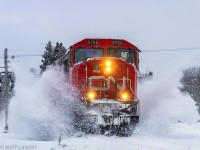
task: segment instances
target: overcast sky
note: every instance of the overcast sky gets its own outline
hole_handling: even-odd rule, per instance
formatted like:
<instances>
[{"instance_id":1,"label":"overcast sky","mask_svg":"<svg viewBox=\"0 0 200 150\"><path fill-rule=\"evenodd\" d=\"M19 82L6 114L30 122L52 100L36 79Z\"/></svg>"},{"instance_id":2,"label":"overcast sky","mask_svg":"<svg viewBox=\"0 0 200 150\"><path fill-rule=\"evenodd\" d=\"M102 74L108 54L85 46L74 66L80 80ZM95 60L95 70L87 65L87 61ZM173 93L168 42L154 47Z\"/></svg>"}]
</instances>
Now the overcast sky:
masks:
<instances>
[{"instance_id":1,"label":"overcast sky","mask_svg":"<svg viewBox=\"0 0 200 150\"><path fill-rule=\"evenodd\" d=\"M45 49L46 44L50 39L54 45L58 41L63 43L66 48L84 38L114 38L125 39L138 47L141 51L187 48L191 48L200 47L200 0L113 0L19 0L15 1L11 0L0 0L0 56L3 56L3 50L8 47L9 55L42 54ZM180 63L192 66L200 64L200 49L189 51L162 52L152 53L142 52L140 55L140 67L142 71L148 70L157 71L166 68L175 67L174 63ZM39 66L41 58L39 57L21 57L19 58L15 58L15 61L19 61L28 66L33 67ZM3 59L1 58L0 65L3 65Z\"/></svg>"}]
</instances>

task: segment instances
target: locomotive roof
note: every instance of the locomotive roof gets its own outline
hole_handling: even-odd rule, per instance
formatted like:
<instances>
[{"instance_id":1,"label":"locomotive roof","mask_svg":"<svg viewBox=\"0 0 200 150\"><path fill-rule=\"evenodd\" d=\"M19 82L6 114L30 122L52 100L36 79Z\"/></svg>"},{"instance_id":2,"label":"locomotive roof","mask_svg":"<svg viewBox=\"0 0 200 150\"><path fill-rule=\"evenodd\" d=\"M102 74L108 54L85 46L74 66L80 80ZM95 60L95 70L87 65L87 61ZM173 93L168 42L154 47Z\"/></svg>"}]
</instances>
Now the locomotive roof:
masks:
<instances>
[{"instance_id":1,"label":"locomotive roof","mask_svg":"<svg viewBox=\"0 0 200 150\"><path fill-rule=\"evenodd\" d=\"M125 46L135 49L139 52L141 52L136 46L127 41L123 39L107 39L93 38L95 39L89 38L85 38L87 39L84 39L78 42L71 46L89 46L87 45L100 46L102 45L107 46Z\"/></svg>"}]
</instances>

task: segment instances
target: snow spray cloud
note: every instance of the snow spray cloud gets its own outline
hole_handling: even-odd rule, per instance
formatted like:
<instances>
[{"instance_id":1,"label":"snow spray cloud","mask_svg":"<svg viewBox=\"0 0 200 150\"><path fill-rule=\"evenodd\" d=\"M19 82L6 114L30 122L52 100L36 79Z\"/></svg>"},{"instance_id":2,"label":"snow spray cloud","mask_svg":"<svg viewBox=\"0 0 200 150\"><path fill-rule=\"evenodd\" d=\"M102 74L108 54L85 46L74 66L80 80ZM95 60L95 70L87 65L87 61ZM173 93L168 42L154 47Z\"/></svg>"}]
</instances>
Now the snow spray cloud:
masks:
<instances>
[{"instance_id":1,"label":"snow spray cloud","mask_svg":"<svg viewBox=\"0 0 200 150\"><path fill-rule=\"evenodd\" d=\"M196 129L196 123L199 119L199 115L197 111L197 106L196 108L195 103L189 96L181 94L178 88L181 86L179 82L182 73L181 69L174 69L168 70L162 76L145 82L139 85L138 90L139 88L139 96L141 103L141 108L140 123L136 131L142 134L146 134L170 136L181 136L184 131L181 129L180 125L183 124L192 130L188 132L187 136L192 136ZM197 135L200 136L200 131ZM179 128L179 131L176 130ZM200 130L200 124L199 127Z\"/></svg>"},{"instance_id":2,"label":"snow spray cloud","mask_svg":"<svg viewBox=\"0 0 200 150\"><path fill-rule=\"evenodd\" d=\"M56 138L61 134L69 135L73 130L73 119L72 112L74 109L74 104L76 100L73 95L73 89L69 85L66 80L63 73L57 68L52 68L43 73L42 77L35 77L30 71L25 69L21 66L16 63L13 67L17 78L16 82L15 91L15 95L10 104L9 120L10 128L10 132L21 138L25 139L42 140L50 140Z\"/></svg>"}]
</instances>

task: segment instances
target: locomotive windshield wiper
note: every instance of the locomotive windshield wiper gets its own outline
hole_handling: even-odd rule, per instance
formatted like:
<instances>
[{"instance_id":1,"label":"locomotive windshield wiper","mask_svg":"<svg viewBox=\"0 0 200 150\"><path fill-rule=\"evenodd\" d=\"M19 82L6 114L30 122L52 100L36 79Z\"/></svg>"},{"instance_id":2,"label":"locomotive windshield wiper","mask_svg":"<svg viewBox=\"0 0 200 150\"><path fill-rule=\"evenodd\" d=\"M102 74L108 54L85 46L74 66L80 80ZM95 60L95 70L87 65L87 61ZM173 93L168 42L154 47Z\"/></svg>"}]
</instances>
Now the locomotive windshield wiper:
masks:
<instances>
[{"instance_id":1,"label":"locomotive windshield wiper","mask_svg":"<svg viewBox=\"0 0 200 150\"><path fill-rule=\"evenodd\" d=\"M93 57L87 57L81 60L79 61L88 61L86 60Z\"/></svg>"},{"instance_id":2,"label":"locomotive windshield wiper","mask_svg":"<svg viewBox=\"0 0 200 150\"><path fill-rule=\"evenodd\" d=\"M132 63L130 61L124 58L121 57L117 57L123 59L124 60L128 63Z\"/></svg>"}]
</instances>

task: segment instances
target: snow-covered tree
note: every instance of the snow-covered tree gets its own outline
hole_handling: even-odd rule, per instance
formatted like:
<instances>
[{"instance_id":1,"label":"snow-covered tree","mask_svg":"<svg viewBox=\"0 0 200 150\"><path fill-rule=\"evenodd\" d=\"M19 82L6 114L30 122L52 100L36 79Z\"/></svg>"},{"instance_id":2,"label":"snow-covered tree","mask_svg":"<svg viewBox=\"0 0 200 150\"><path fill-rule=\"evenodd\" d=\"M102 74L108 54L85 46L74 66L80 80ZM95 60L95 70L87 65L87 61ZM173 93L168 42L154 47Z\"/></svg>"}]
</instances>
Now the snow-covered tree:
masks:
<instances>
[{"instance_id":1,"label":"snow-covered tree","mask_svg":"<svg viewBox=\"0 0 200 150\"><path fill-rule=\"evenodd\" d=\"M55 47L52 46L51 41L49 41L46 46L45 49L47 50L45 50L43 55L41 56L43 57L42 61L42 65L40 65L41 72L44 72L47 68L47 66L53 65L56 63L54 62L60 61L66 52L66 48L64 47L62 43L57 42Z\"/></svg>"},{"instance_id":2,"label":"snow-covered tree","mask_svg":"<svg viewBox=\"0 0 200 150\"><path fill-rule=\"evenodd\" d=\"M181 92L185 94L189 94L194 100L195 101L197 106L198 106L199 114L200 112L200 67L195 67L191 68L183 70L183 75L180 81L182 85L182 87L180 89Z\"/></svg>"},{"instance_id":3,"label":"snow-covered tree","mask_svg":"<svg viewBox=\"0 0 200 150\"><path fill-rule=\"evenodd\" d=\"M44 52L42 56L43 57L42 61L42 65L40 65L41 72L44 72L45 71L47 66L50 65L52 65L54 61L53 51L53 47L51 43L51 41L49 41L46 46L45 48L46 50Z\"/></svg>"},{"instance_id":4,"label":"snow-covered tree","mask_svg":"<svg viewBox=\"0 0 200 150\"><path fill-rule=\"evenodd\" d=\"M62 59L62 56L63 58L66 52L66 49L63 45L61 41L61 43L57 42L55 47L53 53L55 57L55 61L58 61Z\"/></svg>"}]
</instances>

